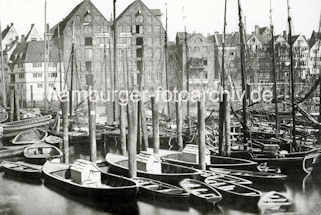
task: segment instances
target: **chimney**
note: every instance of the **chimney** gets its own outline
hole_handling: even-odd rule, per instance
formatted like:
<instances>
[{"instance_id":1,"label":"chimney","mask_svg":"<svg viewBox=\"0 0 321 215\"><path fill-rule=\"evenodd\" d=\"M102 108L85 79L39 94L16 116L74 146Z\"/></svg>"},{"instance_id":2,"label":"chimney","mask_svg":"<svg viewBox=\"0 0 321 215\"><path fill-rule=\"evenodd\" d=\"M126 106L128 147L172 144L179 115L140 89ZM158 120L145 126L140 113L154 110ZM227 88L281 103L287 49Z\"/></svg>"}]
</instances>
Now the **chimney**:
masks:
<instances>
[{"instance_id":1,"label":"chimney","mask_svg":"<svg viewBox=\"0 0 321 215\"><path fill-rule=\"evenodd\" d=\"M260 29L258 25L255 25L255 34L258 35L259 35L259 31Z\"/></svg>"},{"instance_id":2,"label":"chimney","mask_svg":"<svg viewBox=\"0 0 321 215\"><path fill-rule=\"evenodd\" d=\"M13 25L13 24L12 22L10 27L14 26Z\"/></svg>"},{"instance_id":3,"label":"chimney","mask_svg":"<svg viewBox=\"0 0 321 215\"><path fill-rule=\"evenodd\" d=\"M284 39L288 40L287 39L287 30L286 32L284 29L283 34Z\"/></svg>"},{"instance_id":4,"label":"chimney","mask_svg":"<svg viewBox=\"0 0 321 215\"><path fill-rule=\"evenodd\" d=\"M25 35L21 35L21 43L22 43L26 42Z\"/></svg>"}]
</instances>

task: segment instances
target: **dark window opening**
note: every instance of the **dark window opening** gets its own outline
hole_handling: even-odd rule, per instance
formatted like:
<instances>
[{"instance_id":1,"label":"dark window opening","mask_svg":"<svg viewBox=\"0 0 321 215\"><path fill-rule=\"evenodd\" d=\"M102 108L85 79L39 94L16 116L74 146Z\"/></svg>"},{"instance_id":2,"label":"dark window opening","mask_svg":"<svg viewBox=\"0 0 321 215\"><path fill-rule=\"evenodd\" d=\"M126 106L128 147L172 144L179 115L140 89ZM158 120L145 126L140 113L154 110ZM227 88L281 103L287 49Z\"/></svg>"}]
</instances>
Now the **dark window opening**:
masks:
<instances>
[{"instance_id":1,"label":"dark window opening","mask_svg":"<svg viewBox=\"0 0 321 215\"><path fill-rule=\"evenodd\" d=\"M144 44L144 41L142 37L137 37L136 40L136 45L141 46Z\"/></svg>"},{"instance_id":2,"label":"dark window opening","mask_svg":"<svg viewBox=\"0 0 321 215\"><path fill-rule=\"evenodd\" d=\"M207 66L208 64L208 63L207 59L204 59L203 62L204 66Z\"/></svg>"},{"instance_id":3,"label":"dark window opening","mask_svg":"<svg viewBox=\"0 0 321 215\"><path fill-rule=\"evenodd\" d=\"M142 72L143 69L143 65L142 61L137 61L137 71Z\"/></svg>"},{"instance_id":4,"label":"dark window opening","mask_svg":"<svg viewBox=\"0 0 321 215\"><path fill-rule=\"evenodd\" d=\"M93 41L92 37L86 37L85 40L85 46L92 46L93 45Z\"/></svg>"},{"instance_id":5,"label":"dark window opening","mask_svg":"<svg viewBox=\"0 0 321 215\"><path fill-rule=\"evenodd\" d=\"M143 49L142 48L138 48L137 50L136 48L136 57L138 58L142 58L143 56Z\"/></svg>"},{"instance_id":6,"label":"dark window opening","mask_svg":"<svg viewBox=\"0 0 321 215\"><path fill-rule=\"evenodd\" d=\"M92 71L92 62L90 61L86 61L86 63L85 61L86 71L91 73Z\"/></svg>"},{"instance_id":7,"label":"dark window opening","mask_svg":"<svg viewBox=\"0 0 321 215\"><path fill-rule=\"evenodd\" d=\"M140 34L140 26L138 25L136 25L136 33L139 34Z\"/></svg>"}]
</instances>

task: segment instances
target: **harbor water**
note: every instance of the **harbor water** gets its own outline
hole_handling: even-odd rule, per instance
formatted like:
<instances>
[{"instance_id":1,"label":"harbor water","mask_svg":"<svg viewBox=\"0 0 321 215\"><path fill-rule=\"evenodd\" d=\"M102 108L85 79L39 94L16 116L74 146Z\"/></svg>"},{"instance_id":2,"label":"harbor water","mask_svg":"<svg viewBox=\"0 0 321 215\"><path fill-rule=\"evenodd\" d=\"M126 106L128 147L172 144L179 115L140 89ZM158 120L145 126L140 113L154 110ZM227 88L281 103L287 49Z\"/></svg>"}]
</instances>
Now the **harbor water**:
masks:
<instances>
[{"instance_id":1,"label":"harbor water","mask_svg":"<svg viewBox=\"0 0 321 215\"><path fill-rule=\"evenodd\" d=\"M240 215L247 214L280 214L280 212L264 211L256 211L254 206L249 206L249 209L237 208L237 202L230 205L218 205L218 207L206 208L199 208L177 202L153 202L153 200L145 200L123 205L111 205L107 202L94 202L88 199L70 195L62 190L57 189L54 187L46 185L43 183L28 182L13 178L0 173L0 215L58 215L68 214L69 215L92 215L109 214L148 215L152 214L159 215L191 215L214 214ZM310 176L293 176L280 191L284 193L294 201L296 207L282 214L317 215L321 214L321 177L317 179ZM70 146L72 160L79 158L89 159L89 143L79 143ZM98 155L100 160L104 158L105 150L102 144L98 144ZM274 189L275 184L264 184L260 188L266 191Z\"/></svg>"}]
</instances>

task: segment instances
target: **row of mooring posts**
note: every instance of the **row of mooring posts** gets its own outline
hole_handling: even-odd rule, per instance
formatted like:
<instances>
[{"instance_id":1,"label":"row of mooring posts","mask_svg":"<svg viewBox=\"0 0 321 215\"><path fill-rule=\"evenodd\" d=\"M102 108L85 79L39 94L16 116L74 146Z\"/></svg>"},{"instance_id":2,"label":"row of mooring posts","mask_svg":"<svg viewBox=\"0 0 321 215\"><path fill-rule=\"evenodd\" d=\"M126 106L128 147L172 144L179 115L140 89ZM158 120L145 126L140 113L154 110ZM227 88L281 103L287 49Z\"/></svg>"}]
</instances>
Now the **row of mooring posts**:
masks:
<instances>
[{"instance_id":1,"label":"row of mooring posts","mask_svg":"<svg viewBox=\"0 0 321 215\"><path fill-rule=\"evenodd\" d=\"M120 125L120 130L121 152L124 155L128 154L129 172L131 177L136 177L137 173L136 155L138 150L144 150L144 147L148 147L148 142L144 139L145 145L143 148L141 146L137 147L137 143L139 130L138 125L147 126L145 120L142 120L144 114L138 112L142 112L143 108L139 108L138 102L130 101L127 105L120 105L119 117ZM206 133L205 118L206 114L205 99L201 99L197 102L198 136L198 147L199 169L206 170ZM89 125L90 147L90 158L92 162L96 162L97 158L96 133L96 109L95 96L89 87L88 106ZM160 127L159 101L154 97L151 98L152 114L153 138L153 152L155 157L159 159L160 153L160 132L159 125ZM68 134L69 124L68 114L69 108L68 98L62 101L63 127L63 142L64 162L69 164L69 138ZM182 131L183 127L182 106L181 101L176 101L176 113L177 135L177 141L180 151L183 147L183 142ZM230 118L229 111L229 103L227 97L223 101L224 104L221 113L224 117L223 127L225 134L229 134L229 122ZM230 150L229 145L229 137L225 136L221 149L222 151L226 151L228 155ZM128 125L128 132L125 126ZM141 120L140 124L137 120ZM127 118L127 125L126 123L126 117ZM145 125L142 125L144 121Z\"/></svg>"}]
</instances>

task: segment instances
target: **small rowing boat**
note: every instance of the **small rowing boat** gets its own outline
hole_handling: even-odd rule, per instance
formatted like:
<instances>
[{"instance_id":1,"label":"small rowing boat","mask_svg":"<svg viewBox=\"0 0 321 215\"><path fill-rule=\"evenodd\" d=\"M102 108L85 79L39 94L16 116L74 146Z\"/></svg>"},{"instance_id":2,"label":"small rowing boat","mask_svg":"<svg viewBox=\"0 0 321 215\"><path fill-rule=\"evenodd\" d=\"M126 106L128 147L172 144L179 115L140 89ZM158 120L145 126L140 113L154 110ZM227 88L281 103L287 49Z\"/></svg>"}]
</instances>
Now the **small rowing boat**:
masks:
<instances>
[{"instance_id":1,"label":"small rowing boat","mask_svg":"<svg viewBox=\"0 0 321 215\"><path fill-rule=\"evenodd\" d=\"M44 140L47 136L47 132L44 130L37 128L36 129L32 129L20 132L12 141L12 144L17 145L25 145L38 143Z\"/></svg>"},{"instance_id":2,"label":"small rowing boat","mask_svg":"<svg viewBox=\"0 0 321 215\"><path fill-rule=\"evenodd\" d=\"M222 200L222 197L220 193L215 189L200 181L192 179L185 179L179 183L181 187L185 189L189 194L190 192L190 197L191 203L198 205L211 204L215 205L217 203Z\"/></svg>"},{"instance_id":3,"label":"small rowing boat","mask_svg":"<svg viewBox=\"0 0 321 215\"><path fill-rule=\"evenodd\" d=\"M218 172L208 171L205 170L201 172L201 177L203 181L207 178L213 178L222 180L234 183L246 185L252 184L253 183L249 180L234 176L225 174L217 173Z\"/></svg>"},{"instance_id":4,"label":"small rowing boat","mask_svg":"<svg viewBox=\"0 0 321 215\"><path fill-rule=\"evenodd\" d=\"M52 118L51 115L45 115L47 116L42 116L16 121L11 122L3 123L0 124L0 127L3 127L3 137L7 139L10 138L14 137L20 133L21 132L27 129L40 128L48 127L50 122Z\"/></svg>"},{"instance_id":5,"label":"small rowing boat","mask_svg":"<svg viewBox=\"0 0 321 215\"><path fill-rule=\"evenodd\" d=\"M139 195L143 197L144 198L150 198L153 200L158 200L177 201L184 201L188 200L189 196L189 192L188 194L184 189L168 184L158 181L146 178L142 178L136 177L138 178L131 179L136 182L139 188Z\"/></svg>"},{"instance_id":6,"label":"small rowing boat","mask_svg":"<svg viewBox=\"0 0 321 215\"><path fill-rule=\"evenodd\" d=\"M196 179L200 177L200 171L196 170L197 169L189 168L184 166L172 164L166 162L162 162L154 160L152 155L144 156L141 154L137 156L137 173L138 177L148 178L170 184L177 185L182 180L186 178L196 178ZM109 172L113 173L127 177L129 176L128 157L109 153L106 156L106 162L110 165Z\"/></svg>"},{"instance_id":7,"label":"small rowing boat","mask_svg":"<svg viewBox=\"0 0 321 215\"><path fill-rule=\"evenodd\" d=\"M42 165L48 160L58 159L62 157L64 155L63 154L57 147L50 145L42 143L38 144L34 144L24 149L24 156L28 162Z\"/></svg>"},{"instance_id":8,"label":"small rowing boat","mask_svg":"<svg viewBox=\"0 0 321 215\"><path fill-rule=\"evenodd\" d=\"M135 201L138 189L136 183L129 179L119 176L107 173L102 173L96 164L83 160L77 160L71 165L49 162L51 161L46 162L43 168L44 179L46 184L54 186L55 188L59 188L69 193L74 195L86 197L90 199L104 200L108 200L108 203L115 202L128 202Z\"/></svg>"},{"instance_id":9,"label":"small rowing boat","mask_svg":"<svg viewBox=\"0 0 321 215\"><path fill-rule=\"evenodd\" d=\"M257 204L262 194L261 192L253 188L247 187L247 186L234 183L221 180L212 178L207 178L206 180L205 178L205 183L213 187L219 191L222 194L224 203L225 202L236 202L240 204L239 206L246 205L254 207L253 206L253 205L257 206Z\"/></svg>"},{"instance_id":10,"label":"small rowing boat","mask_svg":"<svg viewBox=\"0 0 321 215\"><path fill-rule=\"evenodd\" d=\"M286 210L290 209L293 205L293 203L289 198L282 194L278 192L273 191L263 195L258 203L258 205L261 211L265 211L270 210L268 211L274 210L279 212L282 210Z\"/></svg>"},{"instance_id":11,"label":"small rowing boat","mask_svg":"<svg viewBox=\"0 0 321 215\"><path fill-rule=\"evenodd\" d=\"M0 159L15 157L19 156L23 156L23 152L26 147L27 146L4 146L6 147L1 147L0 150Z\"/></svg>"},{"instance_id":12,"label":"small rowing boat","mask_svg":"<svg viewBox=\"0 0 321 215\"><path fill-rule=\"evenodd\" d=\"M283 182L287 177L286 175L271 173L262 172L258 172L242 170L237 170L218 168L210 168L211 171L217 173L228 175L230 175L246 179L251 181L255 183L260 183L279 182Z\"/></svg>"},{"instance_id":13,"label":"small rowing boat","mask_svg":"<svg viewBox=\"0 0 321 215\"><path fill-rule=\"evenodd\" d=\"M38 165L34 165L23 162L14 162L4 161L1 163L2 169L5 173L5 174L13 176L22 178L35 179L40 179L41 177L42 170L42 166Z\"/></svg>"}]
</instances>

